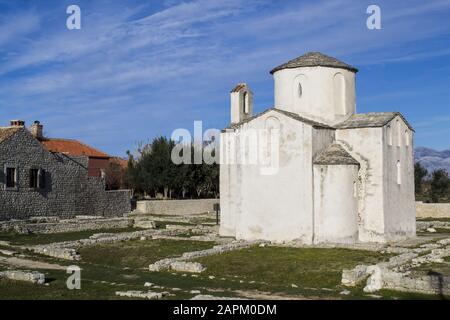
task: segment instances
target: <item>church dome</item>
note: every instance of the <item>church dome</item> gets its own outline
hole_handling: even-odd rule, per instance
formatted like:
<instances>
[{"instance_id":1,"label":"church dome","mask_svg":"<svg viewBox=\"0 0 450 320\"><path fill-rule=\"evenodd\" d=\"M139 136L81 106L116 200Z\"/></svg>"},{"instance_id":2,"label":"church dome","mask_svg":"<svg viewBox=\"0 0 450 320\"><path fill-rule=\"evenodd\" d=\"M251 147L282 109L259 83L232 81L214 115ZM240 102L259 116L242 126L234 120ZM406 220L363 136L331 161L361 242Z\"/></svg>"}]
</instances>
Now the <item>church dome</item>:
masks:
<instances>
[{"instance_id":1,"label":"church dome","mask_svg":"<svg viewBox=\"0 0 450 320\"><path fill-rule=\"evenodd\" d=\"M348 70L357 73L358 69L341 61L337 59L323 54L319 52L309 52L288 62L276 67L269 72L272 74L283 69L297 68L304 67L313 67L317 66L335 68L339 68Z\"/></svg>"}]
</instances>

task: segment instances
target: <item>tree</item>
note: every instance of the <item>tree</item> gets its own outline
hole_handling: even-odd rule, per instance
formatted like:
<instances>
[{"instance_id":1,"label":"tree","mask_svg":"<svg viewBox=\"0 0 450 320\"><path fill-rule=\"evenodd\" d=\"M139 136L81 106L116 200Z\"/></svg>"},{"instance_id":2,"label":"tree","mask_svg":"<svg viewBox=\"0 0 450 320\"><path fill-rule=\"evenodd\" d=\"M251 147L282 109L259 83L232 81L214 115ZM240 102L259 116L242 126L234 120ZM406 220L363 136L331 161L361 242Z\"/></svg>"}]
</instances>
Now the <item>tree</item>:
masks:
<instances>
[{"instance_id":1,"label":"tree","mask_svg":"<svg viewBox=\"0 0 450 320\"><path fill-rule=\"evenodd\" d=\"M443 169L440 169L433 171L432 175L431 186L431 198L432 202L436 203L440 200L438 199L447 196L448 191L450 183L447 171Z\"/></svg>"},{"instance_id":2,"label":"tree","mask_svg":"<svg viewBox=\"0 0 450 320\"><path fill-rule=\"evenodd\" d=\"M428 172L426 168L422 166L419 162L417 162L414 167L414 172L415 188L415 192L416 196L418 195L422 195L423 189L423 180L428 174Z\"/></svg>"},{"instance_id":3,"label":"tree","mask_svg":"<svg viewBox=\"0 0 450 320\"><path fill-rule=\"evenodd\" d=\"M134 196L136 190L139 190L140 188L138 176L139 174L137 166L137 164L134 157L129 150L128 152L127 150L128 159L127 168L125 169L124 176L124 185L131 190L132 196Z\"/></svg>"},{"instance_id":4,"label":"tree","mask_svg":"<svg viewBox=\"0 0 450 320\"><path fill-rule=\"evenodd\" d=\"M180 197L217 197L219 190L219 164L213 164L209 165L205 163L197 164L174 164L171 158L172 149L174 148L175 142L164 137L159 137L147 144L141 144L137 152L135 157L128 152L129 159L127 168L125 174L125 181L128 187L140 193L149 194L156 197L158 193L162 192L165 198ZM192 144L191 147L191 163L193 163L194 154Z\"/></svg>"},{"instance_id":5,"label":"tree","mask_svg":"<svg viewBox=\"0 0 450 320\"><path fill-rule=\"evenodd\" d=\"M118 190L122 187L123 183L123 178L124 173L122 168L119 163L114 162L110 162L108 166L106 167L105 172L105 181L106 189L109 190Z\"/></svg>"}]
</instances>

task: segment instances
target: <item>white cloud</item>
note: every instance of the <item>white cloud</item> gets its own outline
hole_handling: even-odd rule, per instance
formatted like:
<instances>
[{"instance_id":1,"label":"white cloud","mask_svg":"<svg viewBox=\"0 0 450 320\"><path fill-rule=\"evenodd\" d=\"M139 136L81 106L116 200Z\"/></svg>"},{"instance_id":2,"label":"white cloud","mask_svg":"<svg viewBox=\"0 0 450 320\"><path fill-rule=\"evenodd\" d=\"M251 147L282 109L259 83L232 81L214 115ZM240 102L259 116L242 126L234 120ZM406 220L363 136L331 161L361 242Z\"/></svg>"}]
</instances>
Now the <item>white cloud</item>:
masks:
<instances>
[{"instance_id":1,"label":"white cloud","mask_svg":"<svg viewBox=\"0 0 450 320\"><path fill-rule=\"evenodd\" d=\"M366 3L342 0L309 2L287 2L219 0L170 1L159 11L145 15L146 6L126 7L116 3L112 6L82 8L83 28L79 32L53 26L49 32L41 32L21 44L13 40L25 37L43 26L47 27L47 16L26 11L15 19L26 22L18 28L9 23L6 28L12 32L7 36L0 34L0 44L5 54L0 65L0 105L27 115L26 110L36 106L32 111L32 116L49 118L52 124L68 134L75 134L79 128L63 118L77 119L85 125L86 132L94 130L86 118L91 117L104 119L102 129L97 128L97 139L111 139L106 119L117 121L134 117L157 117L163 121L165 117L174 123L197 116L227 113L227 88L237 81L266 82L270 68L306 51L320 50L359 66L430 58L439 53L448 55L448 49L442 48L432 53L420 49L404 50L403 46L449 33L450 26L436 19L430 12L440 12L450 7L450 1L435 1L381 2L383 22L383 29L379 32L366 30ZM257 92L256 99L270 95ZM144 130L140 123L136 130ZM123 116L123 108L129 113Z\"/></svg>"}]
</instances>

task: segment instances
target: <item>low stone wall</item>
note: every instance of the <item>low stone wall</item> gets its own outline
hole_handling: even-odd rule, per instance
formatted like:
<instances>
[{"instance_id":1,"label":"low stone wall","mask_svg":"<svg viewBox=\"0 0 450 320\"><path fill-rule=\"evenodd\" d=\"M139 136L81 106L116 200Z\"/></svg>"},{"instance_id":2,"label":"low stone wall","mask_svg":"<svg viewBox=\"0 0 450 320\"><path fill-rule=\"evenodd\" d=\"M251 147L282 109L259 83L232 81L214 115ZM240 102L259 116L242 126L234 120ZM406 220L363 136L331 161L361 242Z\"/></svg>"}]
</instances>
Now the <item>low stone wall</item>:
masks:
<instances>
[{"instance_id":1,"label":"low stone wall","mask_svg":"<svg viewBox=\"0 0 450 320\"><path fill-rule=\"evenodd\" d=\"M214 211L214 204L219 203L219 199L196 199L192 200L153 200L137 201L137 211L141 213L149 214L168 215L189 215L205 213Z\"/></svg>"},{"instance_id":2,"label":"low stone wall","mask_svg":"<svg viewBox=\"0 0 450 320\"><path fill-rule=\"evenodd\" d=\"M45 275L42 273L35 271L31 271L11 270L7 270L9 271L0 272L0 278L6 278L11 280L20 281L24 281L33 283L38 284L44 284L45 282Z\"/></svg>"},{"instance_id":3,"label":"low stone wall","mask_svg":"<svg viewBox=\"0 0 450 320\"><path fill-rule=\"evenodd\" d=\"M418 201L416 203L416 217L419 218L450 218L450 203L425 203Z\"/></svg>"},{"instance_id":4,"label":"low stone wall","mask_svg":"<svg viewBox=\"0 0 450 320\"><path fill-rule=\"evenodd\" d=\"M134 224L134 220L129 218L106 218L85 216L87 217L78 217L74 219L61 220L56 217L38 218L40 217L33 218L33 217L28 220L15 220L0 222L0 231L8 231L13 230L18 233L25 234L33 233L42 234L56 233L73 232L89 230L112 229L132 227Z\"/></svg>"},{"instance_id":5,"label":"low stone wall","mask_svg":"<svg viewBox=\"0 0 450 320\"><path fill-rule=\"evenodd\" d=\"M182 256L170 258L167 258L157 261L149 266L149 271L157 272L169 270L188 272L199 273L205 270L201 264L193 262L194 263L188 262L198 258L230 252L231 251L243 249L260 244L267 244L267 241L241 241L235 240L235 241L228 243L217 245L212 248L198 251L188 252L183 253Z\"/></svg>"}]
</instances>

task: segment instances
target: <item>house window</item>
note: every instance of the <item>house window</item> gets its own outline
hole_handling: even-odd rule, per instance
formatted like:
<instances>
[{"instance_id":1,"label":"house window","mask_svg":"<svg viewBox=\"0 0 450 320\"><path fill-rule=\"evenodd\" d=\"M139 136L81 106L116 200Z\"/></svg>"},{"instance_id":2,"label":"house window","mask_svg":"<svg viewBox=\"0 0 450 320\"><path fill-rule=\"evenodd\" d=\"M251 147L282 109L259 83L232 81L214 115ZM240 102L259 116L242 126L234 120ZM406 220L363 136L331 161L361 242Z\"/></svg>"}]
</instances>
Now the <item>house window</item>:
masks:
<instances>
[{"instance_id":1,"label":"house window","mask_svg":"<svg viewBox=\"0 0 450 320\"><path fill-rule=\"evenodd\" d=\"M39 170L37 169L30 169L29 176L29 187L32 188L38 188L39 186Z\"/></svg>"},{"instance_id":2,"label":"house window","mask_svg":"<svg viewBox=\"0 0 450 320\"><path fill-rule=\"evenodd\" d=\"M298 97L301 98L303 94L303 90L302 85L301 83L298 83Z\"/></svg>"},{"instance_id":3,"label":"house window","mask_svg":"<svg viewBox=\"0 0 450 320\"><path fill-rule=\"evenodd\" d=\"M39 169L38 175L39 187L41 189L45 189L46 187L46 171L43 169Z\"/></svg>"},{"instance_id":4,"label":"house window","mask_svg":"<svg viewBox=\"0 0 450 320\"><path fill-rule=\"evenodd\" d=\"M30 188L39 189L45 189L46 183L45 174L45 170L41 169L37 169L33 168L34 169L30 169L29 179L29 186Z\"/></svg>"},{"instance_id":5,"label":"house window","mask_svg":"<svg viewBox=\"0 0 450 320\"><path fill-rule=\"evenodd\" d=\"M17 186L17 173L16 168L8 167L6 169L6 188L16 188Z\"/></svg>"},{"instance_id":6,"label":"house window","mask_svg":"<svg viewBox=\"0 0 450 320\"><path fill-rule=\"evenodd\" d=\"M408 130L405 130L405 145L408 146L410 145L410 135Z\"/></svg>"},{"instance_id":7,"label":"house window","mask_svg":"<svg viewBox=\"0 0 450 320\"><path fill-rule=\"evenodd\" d=\"M401 132L402 134L402 128L401 124L399 120L396 121L397 127L397 147L400 147L401 145L402 137Z\"/></svg>"},{"instance_id":8,"label":"house window","mask_svg":"<svg viewBox=\"0 0 450 320\"><path fill-rule=\"evenodd\" d=\"M400 161L397 161L397 184L400 185L401 183L401 166Z\"/></svg>"}]
</instances>

